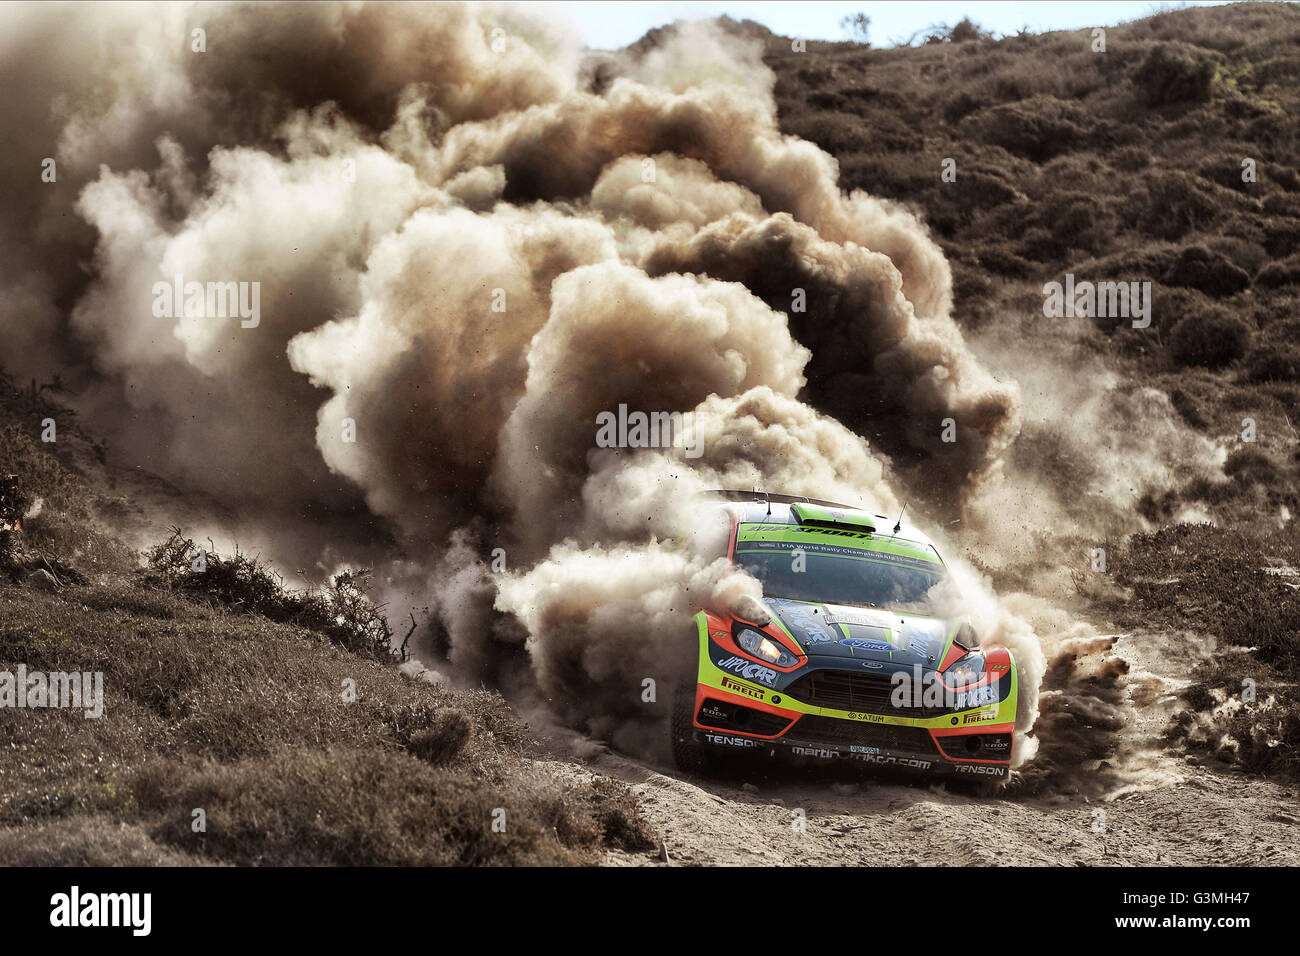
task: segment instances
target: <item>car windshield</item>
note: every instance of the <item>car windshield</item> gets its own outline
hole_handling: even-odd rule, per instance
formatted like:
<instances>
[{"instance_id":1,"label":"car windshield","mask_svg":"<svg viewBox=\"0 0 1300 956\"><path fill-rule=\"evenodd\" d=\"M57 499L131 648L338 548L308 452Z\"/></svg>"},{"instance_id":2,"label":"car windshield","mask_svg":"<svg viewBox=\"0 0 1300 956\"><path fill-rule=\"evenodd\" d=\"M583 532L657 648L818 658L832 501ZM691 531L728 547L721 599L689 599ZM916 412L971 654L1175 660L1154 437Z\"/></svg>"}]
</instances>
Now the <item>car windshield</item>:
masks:
<instances>
[{"instance_id":1,"label":"car windshield","mask_svg":"<svg viewBox=\"0 0 1300 956\"><path fill-rule=\"evenodd\" d=\"M833 603L896 608L902 605L925 606L928 594L944 577L943 567L937 564L870 551L847 554L840 548L836 554L821 553L811 548L786 545L775 548L767 543L760 549L737 548L734 561L761 582L765 596L817 603Z\"/></svg>"}]
</instances>

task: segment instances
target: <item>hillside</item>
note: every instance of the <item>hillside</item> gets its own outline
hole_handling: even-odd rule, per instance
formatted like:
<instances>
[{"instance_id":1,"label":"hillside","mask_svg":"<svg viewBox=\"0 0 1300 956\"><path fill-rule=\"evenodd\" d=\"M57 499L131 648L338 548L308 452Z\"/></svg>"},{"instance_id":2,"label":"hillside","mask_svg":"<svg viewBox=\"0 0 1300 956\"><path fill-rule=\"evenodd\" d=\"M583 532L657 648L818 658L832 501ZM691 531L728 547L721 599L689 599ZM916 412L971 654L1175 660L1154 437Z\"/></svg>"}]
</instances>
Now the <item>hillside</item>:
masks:
<instances>
[{"instance_id":1,"label":"hillside","mask_svg":"<svg viewBox=\"0 0 1300 956\"><path fill-rule=\"evenodd\" d=\"M14 474L31 499L21 548L0 556L0 673L102 672L103 717L87 718L82 709L0 709L0 865L305 865L584 864L613 848L648 851L654 845L624 785L591 773L559 774L536 759L532 734L496 692L451 690L389 652L388 626L360 591L340 581L318 593L292 591L252 557L209 554L205 574L188 574L193 543L172 537L149 555L135 554L106 530L121 510L116 497L94 490L109 479L75 426L58 442L43 446L25 433L33 412L70 420L67 408L0 379L0 474Z\"/></svg>"},{"instance_id":2,"label":"hillside","mask_svg":"<svg viewBox=\"0 0 1300 956\"><path fill-rule=\"evenodd\" d=\"M1105 29L1105 52L1094 52L1092 30L990 39L973 30L914 48L875 50L852 44L809 44L807 54L792 53L788 40L767 36L765 59L775 72L781 128L819 144L839 160L842 184L905 203L922 217L944 249L954 272L955 315L972 341L1014 378L1032 369L1038 354L1064 354L1087 374L1117 375L1126 388L1153 388L1165 393L1184 424L1225 454L1221 478L1195 474L1143 494L1136 506L1154 533L1126 541L1078 540L1077 553L1107 545L1114 571L1110 585L1083 584L1076 607L1080 615L1116 630L1156 625L1223 642L1223 652L1202 666L1169 733L1234 763L1295 777L1300 736L1300 619L1295 580L1300 551L1292 519L1300 509L1300 190L1300 5L1238 4L1171 11ZM1082 490L1099 482L1097 464L1154 421L1154 409L1094 425L1027 422L1010 455L1054 474L1062 487ZM1068 273L1079 280L1151 282L1151 327L1138 329L1116 318L1045 318L1043 285ZM1004 585L1035 587L1038 556L1032 552L992 573ZM1245 676L1258 681L1262 709L1233 707ZM956 182L941 179L945 159L955 160ZM1219 526L1178 523L1190 511ZM1255 181L1243 182L1243 160L1251 160Z\"/></svg>"},{"instance_id":3,"label":"hillside","mask_svg":"<svg viewBox=\"0 0 1300 956\"><path fill-rule=\"evenodd\" d=\"M716 340L729 357L792 352L789 288L816 268L863 262L852 240L825 241L785 212L770 245L817 252L799 264L757 257L737 279L725 255L678 258L669 239L718 224L738 200L770 227L757 196L688 162L661 167L690 200L625 213L664 218L659 251L635 267L598 258L644 227L601 230L592 209L641 176L637 150L614 140L557 173L553 147L620 116L495 139L476 126L460 143L484 151L430 200L408 153L381 163L409 193L371 230L369 202L305 230L336 231L352 244L299 257L297 239L238 247L258 264L288 255L280 308L305 300L302 324L254 341L274 375L239 366L214 335L206 367L179 348L160 359L195 405L159 410L159 432L204 450L214 434L238 450L164 478L132 465L80 420L58 382L22 384L0 374L0 476L14 474L25 530L0 541L0 670L103 672L106 721L73 711L0 709L0 864L633 864L672 860L699 863L1291 863L1300 738L1300 432L1300 5L1242 4L1168 12L1106 29L1104 53L1089 31L992 38L965 27L910 49L810 42L805 53L755 23L722 24L763 46L781 132L817 143L838 162L839 182L914 211L948 259L962 348L1025 393L1025 417L998 467L1024 480L992 519L1034 522L1033 493L1055 500L1063 528L1043 527L999 550L955 537L1001 595L1041 597L1091 637L1049 659L1037 728L1043 749L996 802L889 781L754 773L725 781L689 780L616 743L623 716L642 717L641 683L655 647L610 642L659 617L665 589L602 561L647 523L621 509L636 474L585 484L593 454L574 408L670 396L685 409L715 399L743 361L709 366L707 350L678 348L708 324L672 326L655 309L664 274L684 270L754 287L689 315L753 311L762 336ZM405 621L388 621L357 570L300 591L256 555L208 553L202 575L188 564L206 521L236 514L249 464L300 465L237 518L281 522L268 536L340 565L391 546L392 578L418 578L443 614L411 641L463 666L454 685L404 657ZM813 411L862 427L913 512L956 527L967 471L945 472L898 407L875 419L854 388L826 388L809 373L806 392L772 398L768 434L802 424L850 470L868 459ZM287 171L285 182L320 186L331 136L372 161L398 97L385 87L364 110L339 95L354 130L323 108L292 147L221 127L202 146L229 153L204 173L216 181L239 160ZM589 596L541 608L539 634L502 610L483 555L508 539L512 573L569 549L573 526L606 532L572 567ZM1150 324L1044 315L1044 284L1065 278L1152 283ZM555 276L604 267L627 286L628 298L589 306L602 321L571 322L542 351L554 378L534 374L524 347L542 340ZM330 372L374 361L333 384L385 452L364 465L315 442ZM490 76L483 104L450 98L463 126L518 114L580 116ZM209 216L165 149L156 249ZM499 355L465 306L498 278L524 306ZM387 351L315 323L389 309L418 329ZM686 110L661 119L648 152L692 153L712 117ZM844 302L876 303L875 287L843 268L798 331L811 333ZM512 521L511 501L485 500L500 439L521 457L514 487L537 521ZM581 760L521 714L548 698L583 742ZM343 343L309 385L284 356L316 334L315 347ZM428 278L449 248L469 292L429 296ZM834 361L873 355L866 334L819 342ZM367 534L348 541L317 516L363 517ZM315 105L320 91L288 69L292 105ZM809 810L810 840L789 841L789 807ZM563 565L537 589L556 596L579 590ZM1112 833L1082 832L1101 798L1113 812ZM997 858L967 833L973 821L1004 836ZM507 402L527 393L523 370L538 392L506 431ZM148 391L155 359L144 345L131 387ZM630 53L649 58L676 28L652 31ZM137 442L151 396L125 403ZM566 285L576 315L597 282ZM745 438L734 460L760 459L767 446ZM616 319L647 307L636 340ZM99 387L112 377L92 361L78 375ZM1108 556L1104 577L1085 570L1094 548ZM705 282L672 285L688 305ZM58 422L58 442L40 440L46 419ZM584 493L611 511L583 512ZM746 156L723 156L741 179Z\"/></svg>"},{"instance_id":4,"label":"hillside","mask_svg":"<svg viewBox=\"0 0 1300 956\"><path fill-rule=\"evenodd\" d=\"M1258 441L1231 449L1226 471L1236 481L1224 486L1179 488L1145 505L1151 519L1168 519L1179 503L1200 503L1235 521L1274 520L1279 508L1297 510L1296 422L1300 408L1300 174L1296 162L1300 131L1300 5L1239 4L1168 12L1106 29L1104 52L1093 52L1091 31L932 43L915 48L872 50L852 44L811 44L807 54L792 53L786 40L768 39L766 60L777 74L776 96L783 129L818 143L839 160L842 185L909 204L925 219L953 265L957 321L977 336L982 328L1019 339L1027 356L1069 335L1125 375L1165 390L1188 425L1215 439L1237 434L1246 413L1257 419ZM1154 305L1149 330L1102 318L1083 331L1043 317L1043 284L1069 273L1090 280L1151 281ZM955 160L956 182L940 179L945 159ZM1242 182L1245 160L1252 162L1255 182Z\"/></svg>"}]
</instances>

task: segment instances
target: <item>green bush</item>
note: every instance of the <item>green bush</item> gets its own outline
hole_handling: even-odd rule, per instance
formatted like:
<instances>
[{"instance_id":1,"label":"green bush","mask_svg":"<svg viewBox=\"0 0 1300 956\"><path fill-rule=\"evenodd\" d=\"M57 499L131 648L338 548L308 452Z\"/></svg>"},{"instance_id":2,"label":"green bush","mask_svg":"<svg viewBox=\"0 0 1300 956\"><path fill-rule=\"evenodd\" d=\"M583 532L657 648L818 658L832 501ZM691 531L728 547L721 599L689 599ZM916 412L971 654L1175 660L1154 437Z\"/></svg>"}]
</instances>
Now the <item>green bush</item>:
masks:
<instances>
[{"instance_id":1,"label":"green bush","mask_svg":"<svg viewBox=\"0 0 1300 956\"><path fill-rule=\"evenodd\" d=\"M1271 217L1263 220L1261 224L1264 237L1264 246L1269 255L1279 258L1290 256L1300 247L1300 219L1284 217Z\"/></svg>"},{"instance_id":2,"label":"green bush","mask_svg":"<svg viewBox=\"0 0 1300 956\"><path fill-rule=\"evenodd\" d=\"M1300 255L1293 255L1285 260L1270 263L1261 270L1255 278L1255 285L1260 288L1267 289L1276 288L1289 285L1300 285Z\"/></svg>"},{"instance_id":3,"label":"green bush","mask_svg":"<svg viewBox=\"0 0 1300 956\"><path fill-rule=\"evenodd\" d=\"M21 428L11 425L0 427L0 475L15 474L17 493L25 502L24 510L31 515L23 521L25 547L49 558L93 576L127 574L137 565L136 555L117 536L103 529L96 519L99 500L85 480L66 467Z\"/></svg>"},{"instance_id":4,"label":"green bush","mask_svg":"<svg viewBox=\"0 0 1300 956\"><path fill-rule=\"evenodd\" d=\"M1224 194L1232 195L1225 190L1216 190L1185 171L1161 169L1150 174L1145 178L1146 196L1140 214L1139 224L1144 231L1155 237L1172 240L1181 238L1188 233L1211 225L1224 216L1230 208L1222 199Z\"/></svg>"},{"instance_id":5,"label":"green bush","mask_svg":"<svg viewBox=\"0 0 1300 956\"><path fill-rule=\"evenodd\" d=\"M1288 342L1277 342L1255 348L1246 359L1245 380L1255 382L1289 382L1300 381L1300 344Z\"/></svg>"},{"instance_id":6,"label":"green bush","mask_svg":"<svg viewBox=\"0 0 1300 956\"><path fill-rule=\"evenodd\" d=\"M145 554L151 580L188 597L241 612L259 614L274 621L290 623L316 631L347 650L376 660L389 661L400 656L392 645L393 634L381 609L372 603L365 592L369 573L363 569L338 572L323 589L298 591L287 588L280 577L254 557L237 552L229 557L201 548L175 528L170 537Z\"/></svg>"},{"instance_id":7,"label":"green bush","mask_svg":"<svg viewBox=\"0 0 1300 956\"><path fill-rule=\"evenodd\" d=\"M1092 125L1086 114L1073 104L1050 96L1036 96L1027 100L996 106L968 116L962 123L966 133L979 142L1000 146L1011 153L1040 163L1085 144Z\"/></svg>"},{"instance_id":8,"label":"green bush","mask_svg":"<svg viewBox=\"0 0 1300 956\"><path fill-rule=\"evenodd\" d=\"M436 766L449 763L463 750L472 732L472 722L462 711L445 708L436 713L431 725L413 734L406 747L417 757Z\"/></svg>"},{"instance_id":9,"label":"green bush","mask_svg":"<svg viewBox=\"0 0 1300 956\"><path fill-rule=\"evenodd\" d=\"M1245 270L1235 265L1223 255L1201 246L1192 246L1183 249L1166 274L1162 277L1162 281L1169 285L1191 288L1215 297L1230 296L1250 286L1250 277Z\"/></svg>"},{"instance_id":10,"label":"green bush","mask_svg":"<svg viewBox=\"0 0 1300 956\"><path fill-rule=\"evenodd\" d=\"M1212 251L1227 258L1232 264L1241 269L1249 276L1253 276L1268 259L1268 253L1260 243L1244 238L1226 235L1212 237L1206 240L1205 246Z\"/></svg>"},{"instance_id":11,"label":"green bush","mask_svg":"<svg viewBox=\"0 0 1300 956\"><path fill-rule=\"evenodd\" d=\"M1244 356L1250 337L1250 328L1241 320L1221 310L1186 316L1175 325L1170 334L1169 348L1171 356L1180 366L1201 366L1209 368L1218 368L1235 361Z\"/></svg>"},{"instance_id":12,"label":"green bush","mask_svg":"<svg viewBox=\"0 0 1300 956\"><path fill-rule=\"evenodd\" d=\"M1207 102L1211 99L1216 68L1215 60L1211 55L1187 44L1175 42L1160 44L1154 47L1133 75L1133 81L1139 88L1144 101L1150 106Z\"/></svg>"},{"instance_id":13,"label":"green bush","mask_svg":"<svg viewBox=\"0 0 1300 956\"><path fill-rule=\"evenodd\" d=\"M1243 168L1240 161L1251 152L1247 148L1240 150L1220 150L1208 159L1200 162L1197 167L1199 175L1206 180L1222 187L1245 193L1257 189L1257 185L1244 182L1242 178Z\"/></svg>"},{"instance_id":14,"label":"green bush","mask_svg":"<svg viewBox=\"0 0 1300 956\"><path fill-rule=\"evenodd\" d=\"M1243 484L1259 484L1270 486L1276 481L1280 473L1279 466L1268 453L1253 445L1245 445L1234 450L1225 461L1224 473Z\"/></svg>"}]
</instances>

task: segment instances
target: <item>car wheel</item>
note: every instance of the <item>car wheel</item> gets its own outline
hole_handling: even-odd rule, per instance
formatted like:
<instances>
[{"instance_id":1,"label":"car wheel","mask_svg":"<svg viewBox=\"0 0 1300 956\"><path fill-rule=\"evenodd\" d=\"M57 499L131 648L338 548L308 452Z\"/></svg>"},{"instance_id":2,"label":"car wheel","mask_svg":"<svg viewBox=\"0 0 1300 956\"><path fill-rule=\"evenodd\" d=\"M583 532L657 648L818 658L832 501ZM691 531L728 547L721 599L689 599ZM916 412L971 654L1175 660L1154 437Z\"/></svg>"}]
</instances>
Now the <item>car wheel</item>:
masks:
<instances>
[{"instance_id":1,"label":"car wheel","mask_svg":"<svg viewBox=\"0 0 1300 956\"><path fill-rule=\"evenodd\" d=\"M720 756L694 739L694 720L695 684L682 683L674 687L670 727L673 761L678 770L692 775L707 775L717 772L720 766Z\"/></svg>"}]
</instances>

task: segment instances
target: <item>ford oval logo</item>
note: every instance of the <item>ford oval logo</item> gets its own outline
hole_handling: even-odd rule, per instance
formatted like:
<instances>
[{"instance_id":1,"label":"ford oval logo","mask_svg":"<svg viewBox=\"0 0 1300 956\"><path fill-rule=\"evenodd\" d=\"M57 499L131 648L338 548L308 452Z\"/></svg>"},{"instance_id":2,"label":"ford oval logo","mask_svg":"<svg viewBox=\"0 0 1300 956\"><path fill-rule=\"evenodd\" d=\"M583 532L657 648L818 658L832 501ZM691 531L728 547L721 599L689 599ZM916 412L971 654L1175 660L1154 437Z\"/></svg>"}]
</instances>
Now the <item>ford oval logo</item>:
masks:
<instances>
[{"instance_id":1,"label":"ford oval logo","mask_svg":"<svg viewBox=\"0 0 1300 956\"><path fill-rule=\"evenodd\" d=\"M878 669L883 667L883 664L881 662L871 661L863 661L863 666L869 668Z\"/></svg>"}]
</instances>

